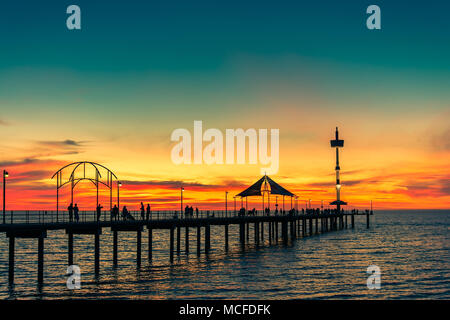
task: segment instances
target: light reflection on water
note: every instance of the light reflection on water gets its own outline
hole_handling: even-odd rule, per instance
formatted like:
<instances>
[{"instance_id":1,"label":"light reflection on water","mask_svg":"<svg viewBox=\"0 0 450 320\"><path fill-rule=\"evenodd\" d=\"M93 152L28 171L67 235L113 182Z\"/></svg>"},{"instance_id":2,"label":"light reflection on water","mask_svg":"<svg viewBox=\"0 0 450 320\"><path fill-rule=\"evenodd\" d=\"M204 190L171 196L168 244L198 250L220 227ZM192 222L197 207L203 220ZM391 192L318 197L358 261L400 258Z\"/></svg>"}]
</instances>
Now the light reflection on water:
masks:
<instances>
[{"instance_id":1,"label":"light reflection on water","mask_svg":"<svg viewBox=\"0 0 450 320\"><path fill-rule=\"evenodd\" d=\"M286 247L280 244L269 246L267 224L264 234L265 245L258 248L253 245L253 233L250 227L250 245L242 253L238 240L238 226L230 226L230 249L228 253L224 252L223 226L211 227L211 252L207 257L203 252L199 258L196 254L196 228L190 229L190 255L184 253L184 228L181 234L181 252L179 256L175 253L173 266L169 264L168 245L169 230L153 230L153 263L147 262L147 232L143 231L142 246L142 266L139 271L136 267L136 232L119 232L119 268L112 268L112 234L105 228L100 238L101 254L100 275L97 280L94 275L94 244L92 235L74 235L74 263L80 266L82 274L82 288L74 291L66 288L67 248L67 235L62 231L49 231L45 243L45 260L44 285L40 293L37 287L37 239L16 239L15 288L8 288L8 243L4 234L0 235L0 299L24 298L31 299L78 298L141 299L264 299L345 298L368 299L400 298L419 299L427 298L450 299L449 240L450 211L433 211L428 212L376 212L372 218L371 229L365 230L365 217L356 217L356 228L299 239ZM367 266L375 264L381 268L382 282L380 290L368 290L366 286ZM204 233L202 239L202 250L204 245Z\"/></svg>"}]
</instances>

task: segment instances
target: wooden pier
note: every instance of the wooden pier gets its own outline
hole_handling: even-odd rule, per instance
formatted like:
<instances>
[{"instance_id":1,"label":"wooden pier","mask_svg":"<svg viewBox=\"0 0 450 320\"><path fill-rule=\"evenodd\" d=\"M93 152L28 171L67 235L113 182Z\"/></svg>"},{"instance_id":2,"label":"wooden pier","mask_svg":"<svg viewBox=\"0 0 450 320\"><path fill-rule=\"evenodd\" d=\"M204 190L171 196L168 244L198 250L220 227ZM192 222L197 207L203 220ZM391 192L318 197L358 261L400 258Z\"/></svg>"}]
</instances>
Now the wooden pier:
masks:
<instances>
[{"instance_id":1,"label":"wooden pier","mask_svg":"<svg viewBox=\"0 0 450 320\"><path fill-rule=\"evenodd\" d=\"M349 215L351 228L355 228L355 215L366 215L366 227L369 228L370 213L333 213L280 215L240 216L236 215L213 217L173 217L145 220L121 221L61 222L39 223L20 223L0 224L0 232L5 232L9 240L9 283L14 284L15 244L17 238L34 238L38 240L38 284L42 285L44 281L44 241L47 237L47 230L64 230L67 235L68 247L67 257L68 265L73 265L74 247L74 235L92 235L94 239L94 273L98 276L100 272L100 237L104 228L110 228L113 236L113 266L117 268L119 260L118 251L119 232L136 232L136 265L140 269L142 257L141 253L142 233L146 229L148 233L148 260L152 261L153 236L152 231L158 229L169 230L169 259L172 264L174 260L175 244L175 228L176 230L176 253L180 254L181 229L184 229L185 243L184 253L188 254L190 249L189 242L189 228L197 228L196 252L199 256L202 251L202 233L204 237L203 249L205 254L209 254L211 247L211 241L210 232L211 226L224 226L224 239L225 251L229 251L229 225L239 225L239 240L242 249L250 240L250 224L253 224L254 243L257 247L264 242L264 226L266 225L268 232L267 236L269 244L276 244L280 239L285 246L291 241L304 237L348 228L347 219Z\"/></svg>"}]
</instances>

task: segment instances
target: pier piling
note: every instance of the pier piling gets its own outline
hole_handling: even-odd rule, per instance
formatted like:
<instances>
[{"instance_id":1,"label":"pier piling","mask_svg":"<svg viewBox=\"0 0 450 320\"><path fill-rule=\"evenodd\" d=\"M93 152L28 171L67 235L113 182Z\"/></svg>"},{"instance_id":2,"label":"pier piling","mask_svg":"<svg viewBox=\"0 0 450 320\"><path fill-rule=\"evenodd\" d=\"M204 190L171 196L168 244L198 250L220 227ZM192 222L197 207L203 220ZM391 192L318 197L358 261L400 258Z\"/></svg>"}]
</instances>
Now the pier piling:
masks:
<instances>
[{"instance_id":1,"label":"pier piling","mask_svg":"<svg viewBox=\"0 0 450 320\"><path fill-rule=\"evenodd\" d=\"M152 261L152 237L153 239L152 234L152 228L148 228L148 260L151 261Z\"/></svg>"},{"instance_id":2,"label":"pier piling","mask_svg":"<svg viewBox=\"0 0 450 320\"><path fill-rule=\"evenodd\" d=\"M228 245L229 239L229 228L228 224L225 224L225 251L228 251L229 249L229 243Z\"/></svg>"},{"instance_id":3,"label":"pier piling","mask_svg":"<svg viewBox=\"0 0 450 320\"><path fill-rule=\"evenodd\" d=\"M201 248L201 227L199 226L197 226L197 256L200 256Z\"/></svg>"},{"instance_id":4,"label":"pier piling","mask_svg":"<svg viewBox=\"0 0 450 320\"><path fill-rule=\"evenodd\" d=\"M282 224L282 233L283 241L284 245L287 245L288 241L288 228L287 221L283 221Z\"/></svg>"},{"instance_id":5,"label":"pier piling","mask_svg":"<svg viewBox=\"0 0 450 320\"><path fill-rule=\"evenodd\" d=\"M185 230L185 253L188 254L189 254L189 227L186 227Z\"/></svg>"},{"instance_id":6,"label":"pier piling","mask_svg":"<svg viewBox=\"0 0 450 320\"><path fill-rule=\"evenodd\" d=\"M141 266L141 246L142 234L141 230L138 230L137 233L137 248L136 259L137 267L140 268Z\"/></svg>"},{"instance_id":7,"label":"pier piling","mask_svg":"<svg viewBox=\"0 0 450 320\"><path fill-rule=\"evenodd\" d=\"M180 228L181 230L180 226L177 226L177 253L179 256L180 252L180 240L181 232Z\"/></svg>"},{"instance_id":8,"label":"pier piling","mask_svg":"<svg viewBox=\"0 0 450 320\"><path fill-rule=\"evenodd\" d=\"M210 226L208 223L205 228L205 253L208 254L210 250Z\"/></svg>"},{"instance_id":9,"label":"pier piling","mask_svg":"<svg viewBox=\"0 0 450 320\"><path fill-rule=\"evenodd\" d=\"M42 236L41 235L38 239L38 284L41 285L43 284L44 274L44 237Z\"/></svg>"},{"instance_id":10,"label":"pier piling","mask_svg":"<svg viewBox=\"0 0 450 320\"><path fill-rule=\"evenodd\" d=\"M264 244L264 222L261 222L261 243Z\"/></svg>"},{"instance_id":11,"label":"pier piling","mask_svg":"<svg viewBox=\"0 0 450 320\"><path fill-rule=\"evenodd\" d=\"M113 266L116 267L117 267L118 261L118 232L114 230L113 233Z\"/></svg>"},{"instance_id":12,"label":"pier piling","mask_svg":"<svg viewBox=\"0 0 450 320\"><path fill-rule=\"evenodd\" d=\"M95 271L95 275L97 276L99 275L100 267L100 245L99 236L99 232L96 232L95 235Z\"/></svg>"},{"instance_id":13,"label":"pier piling","mask_svg":"<svg viewBox=\"0 0 450 320\"><path fill-rule=\"evenodd\" d=\"M173 263L173 259L174 243L174 229L172 226L170 229L170 250L169 248L170 252L169 252L170 254L170 263Z\"/></svg>"},{"instance_id":14,"label":"pier piling","mask_svg":"<svg viewBox=\"0 0 450 320\"><path fill-rule=\"evenodd\" d=\"M68 234L68 266L73 265L73 234L74 233L70 232Z\"/></svg>"},{"instance_id":15,"label":"pier piling","mask_svg":"<svg viewBox=\"0 0 450 320\"><path fill-rule=\"evenodd\" d=\"M10 236L9 239L9 275L9 283L12 284L13 284L14 280L14 272L15 252L15 238L14 236Z\"/></svg>"}]
</instances>

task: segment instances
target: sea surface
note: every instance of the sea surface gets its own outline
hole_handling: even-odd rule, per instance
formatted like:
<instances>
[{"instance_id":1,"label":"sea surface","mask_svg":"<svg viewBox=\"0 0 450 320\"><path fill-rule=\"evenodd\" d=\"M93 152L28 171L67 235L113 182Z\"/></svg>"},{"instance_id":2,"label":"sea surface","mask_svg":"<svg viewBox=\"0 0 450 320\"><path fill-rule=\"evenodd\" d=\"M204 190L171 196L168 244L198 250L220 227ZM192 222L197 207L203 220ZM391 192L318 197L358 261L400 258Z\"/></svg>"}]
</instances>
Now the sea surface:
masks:
<instances>
[{"instance_id":1,"label":"sea surface","mask_svg":"<svg viewBox=\"0 0 450 320\"><path fill-rule=\"evenodd\" d=\"M211 252L207 257L203 252L199 258L196 254L196 229L190 229L190 254L184 252L184 228L181 234L181 254L176 256L173 265L169 263L168 230L153 230L153 260L150 264L147 259L147 231L143 231L142 246L142 267L138 270L136 266L136 232L119 232L119 266L115 269L112 265L112 234L105 228L100 238L101 254L100 276L96 278L94 274L94 243L92 235L74 235L74 263L81 268L81 289L69 290L66 285L67 277L67 235L62 231L49 231L45 243L45 259L44 286L39 288L37 282L37 239L16 239L15 283L13 287L8 286L8 242L4 233L0 234L0 299L269 299L450 299L450 210L416 211L376 211L371 218L371 229L366 229L365 216L355 217L356 229L347 229L297 239L285 246L280 243L269 245L267 225L264 234L266 242L258 247L254 246L252 227L250 233L250 244L242 251L238 239L238 226L230 226L230 248L227 254L224 249L223 226L211 227ZM367 289L367 268L371 265L379 266L381 273L381 288L371 290Z\"/></svg>"}]
</instances>

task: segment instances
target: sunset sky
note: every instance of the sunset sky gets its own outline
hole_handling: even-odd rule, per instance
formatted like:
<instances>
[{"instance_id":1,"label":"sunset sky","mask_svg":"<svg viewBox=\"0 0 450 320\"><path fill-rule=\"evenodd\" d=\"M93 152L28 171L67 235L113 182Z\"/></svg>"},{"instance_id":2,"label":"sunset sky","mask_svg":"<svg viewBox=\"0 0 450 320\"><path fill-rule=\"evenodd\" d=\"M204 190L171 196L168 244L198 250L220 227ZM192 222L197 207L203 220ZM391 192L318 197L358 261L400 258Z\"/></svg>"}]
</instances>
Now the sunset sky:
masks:
<instances>
[{"instance_id":1,"label":"sunset sky","mask_svg":"<svg viewBox=\"0 0 450 320\"><path fill-rule=\"evenodd\" d=\"M185 187L185 202L201 209L224 207L225 190L229 191L229 207L233 206L233 196L260 178L260 165L174 165L169 154L175 143L170 141L172 130L185 128L192 132L194 120L202 120L204 129L266 128L280 130L280 170L272 178L299 197L299 206L310 198L314 206L334 200L334 153L329 144L337 125L346 144L341 153L342 198L350 207L367 208L372 198L375 208L450 208L450 33L449 4L442 1L376 1L382 12L382 30L370 31L365 25L367 1L314 1L304 4L299 1L128 1L76 1L25 1L2 4L0 11L0 169L8 170L7 209L55 209L56 181L50 179L54 172L70 162L88 160L100 163L111 169L123 183L120 202L136 210L140 201L150 202L154 208L179 208L179 186ZM96 190L85 181L76 188L76 200L82 209L94 209ZM82 13L82 30L70 31L66 28L66 7L78 3ZM101 202L108 206L107 190L102 189ZM68 205L68 188L64 188L62 203Z\"/></svg>"}]
</instances>

